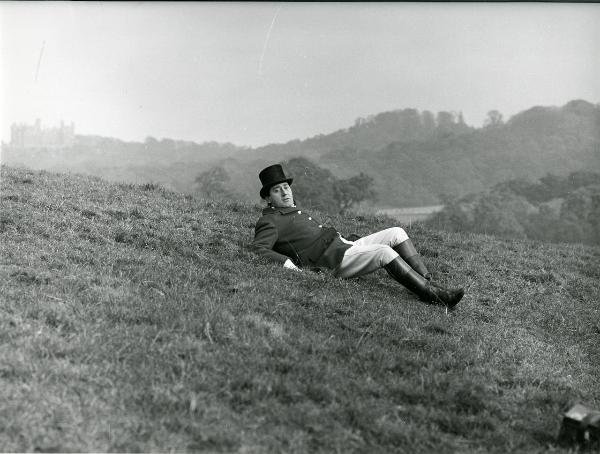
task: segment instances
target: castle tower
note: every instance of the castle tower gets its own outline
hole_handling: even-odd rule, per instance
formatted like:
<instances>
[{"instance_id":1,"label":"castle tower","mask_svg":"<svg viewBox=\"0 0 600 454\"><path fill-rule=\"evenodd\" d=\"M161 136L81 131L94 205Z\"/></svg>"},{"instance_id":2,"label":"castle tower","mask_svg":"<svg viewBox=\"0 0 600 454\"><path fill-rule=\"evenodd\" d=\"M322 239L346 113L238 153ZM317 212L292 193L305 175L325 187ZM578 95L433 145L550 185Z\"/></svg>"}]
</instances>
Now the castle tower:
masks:
<instances>
[{"instance_id":1,"label":"castle tower","mask_svg":"<svg viewBox=\"0 0 600 454\"><path fill-rule=\"evenodd\" d=\"M41 121L38 117L33 125L21 124L12 123L11 128L11 137L10 146L17 148L54 148L52 149L71 147L75 142L74 125L72 121L70 126L66 126L62 119L60 123L60 127L52 128L42 128Z\"/></svg>"}]
</instances>

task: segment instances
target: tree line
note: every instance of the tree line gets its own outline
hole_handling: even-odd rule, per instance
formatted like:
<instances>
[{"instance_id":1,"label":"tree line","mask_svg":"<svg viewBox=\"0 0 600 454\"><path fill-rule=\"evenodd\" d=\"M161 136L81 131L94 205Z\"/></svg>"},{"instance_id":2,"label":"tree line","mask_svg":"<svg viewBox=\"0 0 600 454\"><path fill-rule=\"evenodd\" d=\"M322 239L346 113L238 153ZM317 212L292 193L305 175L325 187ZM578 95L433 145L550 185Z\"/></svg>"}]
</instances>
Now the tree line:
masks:
<instances>
[{"instance_id":1,"label":"tree line","mask_svg":"<svg viewBox=\"0 0 600 454\"><path fill-rule=\"evenodd\" d=\"M513 238L526 238L544 241L593 244L600 245L600 174L586 171L578 171L564 177L549 174L537 181L515 179L496 185L488 191L469 195L457 200L447 199L443 210L437 213L427 221L429 225L448 230L484 233Z\"/></svg>"},{"instance_id":2,"label":"tree line","mask_svg":"<svg viewBox=\"0 0 600 454\"><path fill-rule=\"evenodd\" d=\"M367 200L375 201L377 196L373 188L373 177L361 172L348 178L337 178L330 170L320 167L312 161L303 157L296 157L282 163L287 174L294 178L292 187L295 200L302 206L330 213L344 213L361 202ZM196 176L196 194L202 197L214 199L233 198L242 198L241 194L236 194L235 190L231 189L231 177L223 166L214 166Z\"/></svg>"}]
</instances>

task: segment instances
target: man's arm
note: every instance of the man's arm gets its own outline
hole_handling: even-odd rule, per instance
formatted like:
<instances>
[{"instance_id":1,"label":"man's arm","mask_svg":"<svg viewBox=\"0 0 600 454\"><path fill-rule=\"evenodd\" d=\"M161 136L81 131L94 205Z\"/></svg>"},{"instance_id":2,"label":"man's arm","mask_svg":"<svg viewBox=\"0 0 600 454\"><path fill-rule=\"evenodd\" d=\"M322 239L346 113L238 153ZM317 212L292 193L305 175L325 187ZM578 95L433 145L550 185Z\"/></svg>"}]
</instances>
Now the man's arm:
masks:
<instances>
[{"instance_id":1,"label":"man's arm","mask_svg":"<svg viewBox=\"0 0 600 454\"><path fill-rule=\"evenodd\" d=\"M255 236L253 241L251 244L251 249L261 256L273 261L283 264L284 267L294 269L299 269L288 257L273 250L273 247L278 238L278 232L276 227L273 223L260 218L255 227Z\"/></svg>"}]
</instances>

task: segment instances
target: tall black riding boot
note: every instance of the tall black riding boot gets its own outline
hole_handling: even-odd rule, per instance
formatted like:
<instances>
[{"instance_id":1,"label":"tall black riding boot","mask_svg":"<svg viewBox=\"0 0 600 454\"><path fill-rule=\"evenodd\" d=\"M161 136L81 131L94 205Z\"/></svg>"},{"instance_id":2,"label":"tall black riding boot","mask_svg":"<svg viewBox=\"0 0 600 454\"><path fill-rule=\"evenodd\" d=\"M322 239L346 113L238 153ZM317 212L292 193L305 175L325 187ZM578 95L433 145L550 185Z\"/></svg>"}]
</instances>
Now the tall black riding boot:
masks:
<instances>
[{"instance_id":1,"label":"tall black riding boot","mask_svg":"<svg viewBox=\"0 0 600 454\"><path fill-rule=\"evenodd\" d=\"M414 246L411 240L412 239L408 239L393 248L400 256L403 260L407 262L414 270L426 279L429 280L431 279L431 275L423 262L421 255L419 255Z\"/></svg>"},{"instance_id":2,"label":"tall black riding boot","mask_svg":"<svg viewBox=\"0 0 600 454\"><path fill-rule=\"evenodd\" d=\"M390 276L402 285L416 294L422 301L445 305L448 309L453 309L458 303L464 295L464 289L460 288L452 289L446 289L431 283L418 273L401 258L398 257L384 267Z\"/></svg>"}]
</instances>

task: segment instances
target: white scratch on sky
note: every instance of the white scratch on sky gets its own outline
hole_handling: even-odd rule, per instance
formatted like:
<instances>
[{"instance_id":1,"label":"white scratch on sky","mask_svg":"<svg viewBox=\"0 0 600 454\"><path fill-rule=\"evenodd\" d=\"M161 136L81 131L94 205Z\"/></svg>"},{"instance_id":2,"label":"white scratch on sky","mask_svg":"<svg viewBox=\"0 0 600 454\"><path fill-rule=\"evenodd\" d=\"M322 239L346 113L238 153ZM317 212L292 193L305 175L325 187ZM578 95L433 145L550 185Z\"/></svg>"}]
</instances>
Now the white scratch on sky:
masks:
<instances>
[{"instance_id":1,"label":"white scratch on sky","mask_svg":"<svg viewBox=\"0 0 600 454\"><path fill-rule=\"evenodd\" d=\"M45 45L45 39L42 44L37 64L35 76L35 82L37 82L38 78L39 71L43 54Z\"/></svg>"},{"instance_id":2,"label":"white scratch on sky","mask_svg":"<svg viewBox=\"0 0 600 454\"><path fill-rule=\"evenodd\" d=\"M271 33L278 15L281 9L280 5L274 15L266 36L261 56L259 62L258 73L259 77L263 75L262 68L264 57L266 53L267 48Z\"/></svg>"}]
</instances>

